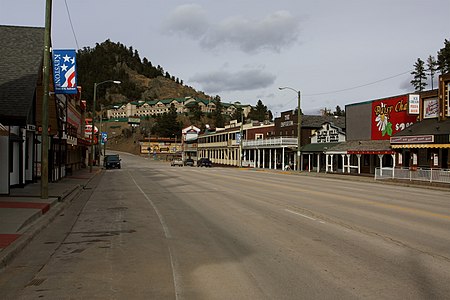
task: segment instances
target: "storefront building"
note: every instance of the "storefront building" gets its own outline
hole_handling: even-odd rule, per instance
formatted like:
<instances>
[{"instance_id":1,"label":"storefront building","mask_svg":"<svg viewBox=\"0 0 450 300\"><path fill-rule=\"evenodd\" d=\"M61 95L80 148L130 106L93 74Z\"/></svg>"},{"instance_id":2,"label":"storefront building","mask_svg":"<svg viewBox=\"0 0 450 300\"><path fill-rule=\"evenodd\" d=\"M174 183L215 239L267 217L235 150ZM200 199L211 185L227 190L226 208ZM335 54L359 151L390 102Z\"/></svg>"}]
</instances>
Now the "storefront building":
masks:
<instances>
[{"instance_id":1,"label":"storefront building","mask_svg":"<svg viewBox=\"0 0 450 300\"><path fill-rule=\"evenodd\" d=\"M419 108L416 113L420 121L412 126L390 138L391 147L396 152L396 162L399 167L408 168L413 170L420 169L449 169L450 163L449 148L450 150L450 116L449 101L450 79L450 73L439 76L439 89L437 92L431 91L420 93Z\"/></svg>"},{"instance_id":2,"label":"storefront building","mask_svg":"<svg viewBox=\"0 0 450 300\"><path fill-rule=\"evenodd\" d=\"M418 121L418 117L411 108L416 107L410 104L416 104L419 97L417 94L406 94L402 95L353 104L346 105L346 142L332 148L328 153L337 152L346 153L349 157L345 172L351 173L366 174L375 174L376 168L395 167L394 152L390 146L390 138L396 134L410 127Z\"/></svg>"}]
</instances>

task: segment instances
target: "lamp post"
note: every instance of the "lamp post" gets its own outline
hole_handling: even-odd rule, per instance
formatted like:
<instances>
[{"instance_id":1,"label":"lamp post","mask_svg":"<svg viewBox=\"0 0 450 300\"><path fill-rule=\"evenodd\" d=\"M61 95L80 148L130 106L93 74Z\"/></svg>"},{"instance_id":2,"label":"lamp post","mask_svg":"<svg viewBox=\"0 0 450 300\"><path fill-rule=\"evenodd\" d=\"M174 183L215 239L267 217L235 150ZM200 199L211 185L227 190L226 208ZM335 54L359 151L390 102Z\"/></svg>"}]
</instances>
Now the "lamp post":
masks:
<instances>
[{"instance_id":1,"label":"lamp post","mask_svg":"<svg viewBox=\"0 0 450 300\"><path fill-rule=\"evenodd\" d=\"M122 81L111 80L107 80L99 83L94 83L94 91L93 102L92 115L93 113L92 120L91 140L91 151L89 155L89 161L90 171L92 174L93 166L94 150L94 143L95 115L96 99L96 95L97 87L102 84L111 82L116 84L120 84L121 82Z\"/></svg>"},{"instance_id":2,"label":"lamp post","mask_svg":"<svg viewBox=\"0 0 450 300\"><path fill-rule=\"evenodd\" d=\"M301 103L301 92L294 89L290 87L280 87L279 89L281 90L288 89L293 91L297 93L298 97L298 109L297 113L298 117L297 124L297 170L300 171L300 162L301 150L300 152L301 144L301 120L302 122L301 115L301 111L300 107Z\"/></svg>"}]
</instances>

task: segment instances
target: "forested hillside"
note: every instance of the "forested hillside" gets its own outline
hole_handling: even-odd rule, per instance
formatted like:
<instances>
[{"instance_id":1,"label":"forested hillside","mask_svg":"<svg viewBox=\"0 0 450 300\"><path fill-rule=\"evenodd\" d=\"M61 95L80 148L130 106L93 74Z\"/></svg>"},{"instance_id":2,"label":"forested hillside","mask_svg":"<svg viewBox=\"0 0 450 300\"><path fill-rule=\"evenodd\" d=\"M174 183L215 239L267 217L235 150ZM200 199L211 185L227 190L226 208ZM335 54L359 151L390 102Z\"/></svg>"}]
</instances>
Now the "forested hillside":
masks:
<instances>
[{"instance_id":1,"label":"forested hillside","mask_svg":"<svg viewBox=\"0 0 450 300\"><path fill-rule=\"evenodd\" d=\"M167 72L159 65L155 66L146 58L141 59L138 51L131 47L127 47L120 43L115 43L108 40L100 44L96 44L95 48L85 47L77 52L78 78L78 84L82 86L82 98L88 100L88 106L92 104L94 82L99 83L108 80L117 80L121 81L121 85L109 84L104 84L97 87L97 107L101 104L107 105L118 102L141 100L147 100L185 97L189 96L207 99L209 96L190 87L183 85L183 80L171 75Z\"/></svg>"}]
</instances>

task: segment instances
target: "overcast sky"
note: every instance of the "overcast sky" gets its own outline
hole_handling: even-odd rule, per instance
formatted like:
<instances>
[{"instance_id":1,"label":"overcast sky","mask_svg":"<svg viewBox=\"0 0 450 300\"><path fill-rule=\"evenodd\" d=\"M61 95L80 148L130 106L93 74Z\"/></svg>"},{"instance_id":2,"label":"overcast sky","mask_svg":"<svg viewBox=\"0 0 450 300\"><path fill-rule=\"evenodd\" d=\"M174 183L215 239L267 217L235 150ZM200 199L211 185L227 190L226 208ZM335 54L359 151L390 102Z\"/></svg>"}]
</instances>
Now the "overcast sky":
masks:
<instances>
[{"instance_id":1,"label":"overcast sky","mask_svg":"<svg viewBox=\"0 0 450 300\"><path fill-rule=\"evenodd\" d=\"M58 49L92 47L108 39L137 49L141 57L146 57L155 65L160 65L173 76L183 79L184 83L213 96L220 95L223 102L239 102L254 105L260 98L276 116L297 106L297 94L289 89L280 91L277 87L286 86L302 92L302 110L307 113L314 113L325 107L333 109L338 105L344 108L346 104L361 102L407 93L413 90L408 81L412 80L410 73L417 58L425 60L443 47L445 39L450 39L450 0L317 0L313 1L291 0L229 0L225 1L203 0L182 1L178 0L53 0L52 36L53 48ZM45 0L0 0L0 25L45 26ZM66 4L69 10L75 36L72 31Z\"/></svg>"}]
</instances>

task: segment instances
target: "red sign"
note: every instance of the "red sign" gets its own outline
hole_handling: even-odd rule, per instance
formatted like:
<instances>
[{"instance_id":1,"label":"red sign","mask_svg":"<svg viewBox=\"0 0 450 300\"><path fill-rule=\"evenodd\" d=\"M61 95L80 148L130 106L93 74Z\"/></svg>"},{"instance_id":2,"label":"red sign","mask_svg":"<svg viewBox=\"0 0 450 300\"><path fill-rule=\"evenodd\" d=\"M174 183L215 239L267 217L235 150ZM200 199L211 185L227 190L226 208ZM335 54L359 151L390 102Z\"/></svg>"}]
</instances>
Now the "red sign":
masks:
<instances>
[{"instance_id":1,"label":"red sign","mask_svg":"<svg viewBox=\"0 0 450 300\"><path fill-rule=\"evenodd\" d=\"M402 96L374 101L372 102L371 127L372 125L371 136L371 140L389 140L392 135L403 130L416 122L418 116L412 116L408 115L408 95L404 95Z\"/></svg>"}]
</instances>

